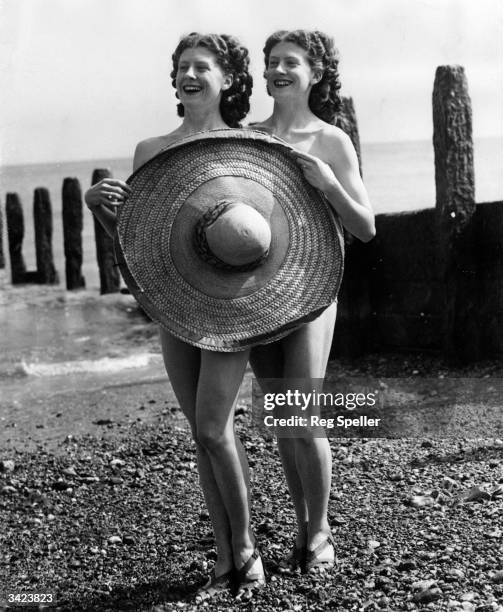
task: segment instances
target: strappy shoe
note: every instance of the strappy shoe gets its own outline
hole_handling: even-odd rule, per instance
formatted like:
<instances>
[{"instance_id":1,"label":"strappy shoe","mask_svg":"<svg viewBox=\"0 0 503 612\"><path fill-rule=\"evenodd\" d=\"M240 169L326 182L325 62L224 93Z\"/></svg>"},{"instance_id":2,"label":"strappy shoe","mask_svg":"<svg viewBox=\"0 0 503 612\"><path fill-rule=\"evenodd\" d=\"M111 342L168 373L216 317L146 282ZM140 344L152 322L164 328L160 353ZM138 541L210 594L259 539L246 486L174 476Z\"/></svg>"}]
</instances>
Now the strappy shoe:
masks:
<instances>
[{"instance_id":1,"label":"strappy shoe","mask_svg":"<svg viewBox=\"0 0 503 612\"><path fill-rule=\"evenodd\" d=\"M207 581L208 582L198 589L195 598L197 603L200 603L232 588L233 582L234 568L225 573L217 577L213 568Z\"/></svg>"},{"instance_id":2,"label":"strappy shoe","mask_svg":"<svg viewBox=\"0 0 503 612\"><path fill-rule=\"evenodd\" d=\"M295 544L294 544L289 555L281 560L278 565L278 571L281 573L292 573L304 566L307 550L305 547L299 547Z\"/></svg>"},{"instance_id":3,"label":"strappy shoe","mask_svg":"<svg viewBox=\"0 0 503 612\"><path fill-rule=\"evenodd\" d=\"M235 576L237 585L236 598L238 600L251 598L253 591L264 586L266 584L266 580L264 571L258 572L250 575L249 572L256 560L260 558L260 554L258 549L256 546L253 553L241 568L235 570Z\"/></svg>"},{"instance_id":4,"label":"strappy shoe","mask_svg":"<svg viewBox=\"0 0 503 612\"><path fill-rule=\"evenodd\" d=\"M319 571L323 571L331 569L335 566L335 549L333 559L325 559L320 557L321 553L329 547L335 548L335 542L330 532L326 538L313 550L306 550L306 553L303 571L306 573Z\"/></svg>"}]
</instances>

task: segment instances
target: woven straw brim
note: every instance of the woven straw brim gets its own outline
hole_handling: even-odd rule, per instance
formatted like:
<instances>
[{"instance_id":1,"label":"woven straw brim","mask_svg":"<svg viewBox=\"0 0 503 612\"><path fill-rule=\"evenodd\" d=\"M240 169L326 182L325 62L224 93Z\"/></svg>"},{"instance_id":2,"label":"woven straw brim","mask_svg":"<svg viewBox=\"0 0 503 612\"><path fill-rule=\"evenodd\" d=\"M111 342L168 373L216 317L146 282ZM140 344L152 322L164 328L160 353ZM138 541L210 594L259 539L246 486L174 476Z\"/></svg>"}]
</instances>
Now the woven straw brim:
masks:
<instances>
[{"instance_id":1,"label":"woven straw brim","mask_svg":"<svg viewBox=\"0 0 503 612\"><path fill-rule=\"evenodd\" d=\"M216 351L238 351L247 347L276 340L306 321L313 319L335 300L342 279L344 253L342 229L323 196L306 182L288 148L279 140L259 132L229 129L207 132L184 140L166 149L144 165L127 180L133 191L120 208L115 243L118 262L126 284L147 313L173 335L195 346ZM196 252L191 238L194 226L201 215L220 199L240 200L257 209L270 223L273 237L269 255L265 263L254 271L234 273L218 269L202 261Z\"/></svg>"}]
</instances>

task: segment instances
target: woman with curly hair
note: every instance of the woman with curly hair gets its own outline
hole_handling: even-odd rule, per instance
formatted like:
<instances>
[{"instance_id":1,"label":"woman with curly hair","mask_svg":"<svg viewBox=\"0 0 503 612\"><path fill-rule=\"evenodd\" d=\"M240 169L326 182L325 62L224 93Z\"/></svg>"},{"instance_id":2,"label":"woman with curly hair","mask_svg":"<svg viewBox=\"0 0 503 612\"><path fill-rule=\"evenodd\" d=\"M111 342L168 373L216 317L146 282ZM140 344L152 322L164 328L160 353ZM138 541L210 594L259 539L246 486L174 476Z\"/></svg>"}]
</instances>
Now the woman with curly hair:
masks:
<instances>
[{"instance_id":1,"label":"woman with curly hair","mask_svg":"<svg viewBox=\"0 0 503 612\"><path fill-rule=\"evenodd\" d=\"M253 129L262 129L281 138L294 147L294 155L307 181L325 195L327 204L340 219L346 230L364 242L369 240L375 235L374 218L367 194L361 179L355 150L348 136L332 124L341 106L339 91L338 53L331 39L324 33L317 31L277 31L267 39L264 49L267 90L274 100L273 114L262 123L253 125ZM279 565L285 570L299 569L306 571L332 567L335 562L334 543L327 517L331 478L331 451L325 432L304 427L298 437L278 437L278 446L289 490L293 501L297 523L297 536L292 551ZM316 380L324 379L336 317L336 301L316 319L304 325L279 341L252 349L250 360L257 379L291 379L302 380L300 392L310 393Z\"/></svg>"},{"instance_id":2,"label":"woman with curly hair","mask_svg":"<svg viewBox=\"0 0 503 612\"><path fill-rule=\"evenodd\" d=\"M167 372L181 408L189 422L197 451L197 463L200 480L216 539L217 559L208 581L198 592L198 599L204 599L232 586L237 586L239 592L264 583L264 572L250 527L249 471L243 447L234 430L234 413L236 400L249 355L249 350L228 353L203 350L179 340L161 328L160 332L163 356ZM173 55L172 82L179 100L178 113L183 119L179 127L169 134L144 140L137 145L134 157L134 171L170 144L192 134L218 128L237 127L248 112L253 79L248 72L249 61L248 52L234 37L223 35L204 35L193 33L181 39ZM87 190L85 198L88 206L111 236L116 228L116 215L103 205L112 203L119 206L127 197L130 189L125 182L106 178Z\"/></svg>"}]
</instances>

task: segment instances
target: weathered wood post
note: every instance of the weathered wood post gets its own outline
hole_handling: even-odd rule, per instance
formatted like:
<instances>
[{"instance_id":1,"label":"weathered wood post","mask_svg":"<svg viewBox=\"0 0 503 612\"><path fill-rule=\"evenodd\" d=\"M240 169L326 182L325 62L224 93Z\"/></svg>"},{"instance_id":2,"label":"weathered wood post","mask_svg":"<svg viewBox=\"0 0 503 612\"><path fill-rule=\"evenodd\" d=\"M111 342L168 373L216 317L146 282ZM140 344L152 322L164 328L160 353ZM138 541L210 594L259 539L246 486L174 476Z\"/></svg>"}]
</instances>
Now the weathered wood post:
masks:
<instances>
[{"instance_id":1,"label":"weathered wood post","mask_svg":"<svg viewBox=\"0 0 503 612\"><path fill-rule=\"evenodd\" d=\"M436 70L433 93L433 139L435 159L436 205L437 227L439 234L439 261L445 294L445 318L444 355L450 362L467 362L477 358L478 353L477 308L476 270L473 255L473 229L470 221L475 210L475 196L472 129L472 110L464 68L457 65L438 66Z\"/></svg>"},{"instance_id":2,"label":"weathered wood post","mask_svg":"<svg viewBox=\"0 0 503 612\"><path fill-rule=\"evenodd\" d=\"M82 196L80 184L77 178L65 178L63 183L62 192L62 210L66 284L68 290L83 288L85 287L85 280L82 274L81 269L83 260L82 245L83 215L83 209Z\"/></svg>"},{"instance_id":3,"label":"weathered wood post","mask_svg":"<svg viewBox=\"0 0 503 612\"><path fill-rule=\"evenodd\" d=\"M0 207L0 269L4 269L5 267L5 262L3 246L3 213Z\"/></svg>"},{"instance_id":4,"label":"weathered wood post","mask_svg":"<svg viewBox=\"0 0 503 612\"><path fill-rule=\"evenodd\" d=\"M97 259L100 273L100 294L119 292L120 288L120 277L119 270L115 263L115 258L113 244L113 240L105 231L97 219L93 215L94 221L95 235ZM92 184L94 185L101 180L112 176L110 170L106 169L95 169L92 176Z\"/></svg>"},{"instance_id":5,"label":"weathered wood post","mask_svg":"<svg viewBox=\"0 0 503 612\"><path fill-rule=\"evenodd\" d=\"M360 172L362 176L362 169L361 148L356 114L352 97L348 97L342 96L342 106L335 123L337 127L341 128L346 134L350 137L357 154L359 164Z\"/></svg>"},{"instance_id":6,"label":"weathered wood post","mask_svg":"<svg viewBox=\"0 0 503 612\"><path fill-rule=\"evenodd\" d=\"M371 343L371 317L372 311L370 301L370 279L371 267L369 259L369 246L353 239L351 235L345 232L346 253L345 272L339 296L339 306L333 344L333 354L353 357L361 354L368 350ZM357 119L352 97L342 97L342 106L335 123L350 137L357 153L360 171L362 176L361 150Z\"/></svg>"},{"instance_id":7,"label":"weathered wood post","mask_svg":"<svg viewBox=\"0 0 503 612\"><path fill-rule=\"evenodd\" d=\"M35 245L38 282L42 284L55 284L59 283L59 277L54 265L52 246L52 232L53 228L52 217L52 210L49 192L46 188L41 187L35 189L34 196L34 206L33 210L34 216Z\"/></svg>"},{"instance_id":8,"label":"weathered wood post","mask_svg":"<svg viewBox=\"0 0 503 612\"><path fill-rule=\"evenodd\" d=\"M26 268L22 252L22 246L24 235L24 219L22 207L19 197L17 193L7 193L6 200L6 220L11 272L11 278L12 284L20 284L25 282Z\"/></svg>"}]
</instances>

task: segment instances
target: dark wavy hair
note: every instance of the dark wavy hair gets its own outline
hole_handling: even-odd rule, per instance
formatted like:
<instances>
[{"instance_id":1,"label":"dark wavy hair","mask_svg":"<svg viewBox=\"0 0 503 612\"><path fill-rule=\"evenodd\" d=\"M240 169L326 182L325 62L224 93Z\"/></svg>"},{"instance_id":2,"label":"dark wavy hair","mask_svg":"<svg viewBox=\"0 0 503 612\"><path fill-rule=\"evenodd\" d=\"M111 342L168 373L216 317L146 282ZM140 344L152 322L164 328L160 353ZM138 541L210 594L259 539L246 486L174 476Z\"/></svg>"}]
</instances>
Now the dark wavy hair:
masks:
<instances>
[{"instance_id":1,"label":"dark wavy hair","mask_svg":"<svg viewBox=\"0 0 503 612\"><path fill-rule=\"evenodd\" d=\"M307 58L312 70L321 71L322 79L312 87L308 101L310 110L318 117L328 123L334 123L336 117L341 108L342 103L339 91L341 87L338 68L339 60L339 53L332 39L323 32L303 30L299 29L291 31L284 30L278 31L269 36L263 48L266 72L268 68L270 54L273 47L280 42L290 42L296 44L307 52Z\"/></svg>"},{"instance_id":2,"label":"dark wavy hair","mask_svg":"<svg viewBox=\"0 0 503 612\"><path fill-rule=\"evenodd\" d=\"M173 68L171 72L172 84L176 90L176 77L178 70L179 59L184 50L191 48L202 47L207 49L215 55L216 61L225 74L230 74L233 78L231 87L222 92L220 107L222 118L229 127L240 127L240 121L246 116L250 109L249 99L251 95L253 82L252 77L249 73L249 56L248 51L234 36L211 34L204 35L194 32L181 39L172 56ZM180 117L184 117L184 106L180 102L177 106L177 112Z\"/></svg>"}]
</instances>

